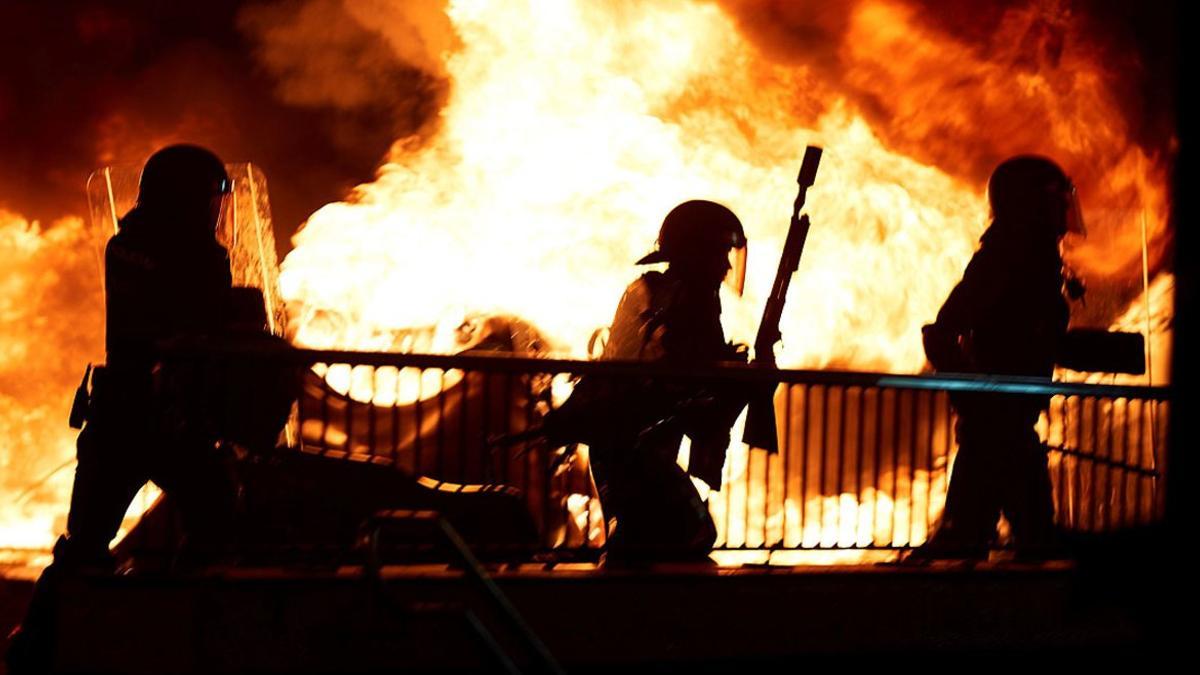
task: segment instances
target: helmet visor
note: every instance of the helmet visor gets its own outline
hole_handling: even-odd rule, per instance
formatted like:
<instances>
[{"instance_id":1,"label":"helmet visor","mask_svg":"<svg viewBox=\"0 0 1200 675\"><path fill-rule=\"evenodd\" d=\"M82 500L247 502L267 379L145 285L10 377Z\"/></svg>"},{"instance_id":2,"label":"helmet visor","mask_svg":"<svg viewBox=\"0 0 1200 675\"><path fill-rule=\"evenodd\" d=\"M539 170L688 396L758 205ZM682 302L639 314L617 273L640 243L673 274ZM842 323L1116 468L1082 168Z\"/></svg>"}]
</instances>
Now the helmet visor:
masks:
<instances>
[{"instance_id":1,"label":"helmet visor","mask_svg":"<svg viewBox=\"0 0 1200 675\"><path fill-rule=\"evenodd\" d=\"M1086 238L1087 234L1087 230L1076 187L1072 183L1068 190L1066 199L1067 203L1066 222L1065 226L1067 234L1075 234L1080 236Z\"/></svg>"},{"instance_id":2,"label":"helmet visor","mask_svg":"<svg viewBox=\"0 0 1200 675\"><path fill-rule=\"evenodd\" d=\"M232 248L236 242L236 201L234 197L232 180L224 180L212 194L210 205L214 227L214 233L218 242L227 248Z\"/></svg>"},{"instance_id":3,"label":"helmet visor","mask_svg":"<svg viewBox=\"0 0 1200 675\"><path fill-rule=\"evenodd\" d=\"M729 267L723 283L740 298L743 294L745 281L747 255L748 245L743 241L742 245L733 247L728 251L729 263Z\"/></svg>"}]
</instances>

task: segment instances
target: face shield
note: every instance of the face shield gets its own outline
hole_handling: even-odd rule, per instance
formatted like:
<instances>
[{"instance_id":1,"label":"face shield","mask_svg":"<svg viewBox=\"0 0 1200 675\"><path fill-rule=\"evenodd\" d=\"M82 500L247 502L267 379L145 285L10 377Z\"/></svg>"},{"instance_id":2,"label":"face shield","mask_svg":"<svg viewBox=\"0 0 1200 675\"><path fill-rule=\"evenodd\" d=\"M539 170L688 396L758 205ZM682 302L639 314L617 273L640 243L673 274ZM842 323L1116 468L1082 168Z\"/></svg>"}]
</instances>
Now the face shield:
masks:
<instances>
[{"instance_id":1,"label":"face shield","mask_svg":"<svg viewBox=\"0 0 1200 675\"><path fill-rule=\"evenodd\" d=\"M236 203L233 193L233 181L229 179L223 179L216 185L210 201L210 211L214 228L214 234L219 243L228 248L233 246L236 227Z\"/></svg>"},{"instance_id":2,"label":"face shield","mask_svg":"<svg viewBox=\"0 0 1200 675\"><path fill-rule=\"evenodd\" d=\"M739 297L743 295L746 271L746 266L748 245L743 238L740 246L733 246L728 253L728 261L729 267L723 282L727 287Z\"/></svg>"},{"instance_id":3,"label":"face shield","mask_svg":"<svg viewBox=\"0 0 1200 675\"><path fill-rule=\"evenodd\" d=\"M1066 221L1065 226L1067 234L1073 234L1085 239L1087 235L1087 230L1075 185L1071 183L1068 189L1065 197L1066 201Z\"/></svg>"}]
</instances>

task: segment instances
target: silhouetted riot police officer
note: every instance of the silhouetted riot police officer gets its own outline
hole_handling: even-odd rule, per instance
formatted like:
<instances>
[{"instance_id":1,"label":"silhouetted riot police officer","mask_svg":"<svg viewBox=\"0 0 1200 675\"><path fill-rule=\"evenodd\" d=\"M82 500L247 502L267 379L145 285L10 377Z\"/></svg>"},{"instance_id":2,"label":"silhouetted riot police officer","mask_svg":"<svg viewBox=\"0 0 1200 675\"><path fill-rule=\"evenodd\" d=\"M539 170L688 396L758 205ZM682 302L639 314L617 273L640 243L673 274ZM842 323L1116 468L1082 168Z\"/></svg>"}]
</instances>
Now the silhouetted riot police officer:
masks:
<instances>
[{"instance_id":1,"label":"silhouetted riot police officer","mask_svg":"<svg viewBox=\"0 0 1200 675\"><path fill-rule=\"evenodd\" d=\"M66 533L55 546L54 561L40 579L23 628L14 639L9 659L15 670L46 668L52 650L53 592L59 578L82 569L111 570L114 563L108 548L134 495L148 479L164 490L181 514L187 552L202 560L222 553L230 536L236 493L229 469L214 447L216 439L206 430L164 412L164 404L156 390L156 345L168 339L219 332L229 323L232 285L228 254L214 238L230 196L230 182L222 163L211 151L191 145L174 145L158 151L147 161L141 176L137 205L120 220L119 230L106 245L105 269L107 365L94 371L84 427L77 440L77 464Z\"/></svg>"},{"instance_id":2,"label":"silhouetted riot police officer","mask_svg":"<svg viewBox=\"0 0 1200 675\"><path fill-rule=\"evenodd\" d=\"M744 394L648 377L634 381L582 379L569 400L546 419L547 437L552 441L582 440L589 443L592 468L606 516L618 522L608 542L609 562L706 558L717 535L709 511L687 473L693 474L718 490L732 423L746 400ZM667 270L646 272L627 288L616 311L602 359L653 361L678 365L703 365L744 358L744 353L726 342L720 321L721 304L718 292L724 279L740 294L744 279L746 241L741 223L729 209L711 201L693 200L680 204L667 215L660 230L657 249L639 260L637 264L668 263ZM688 472L679 467L676 460L684 434L692 440Z\"/></svg>"},{"instance_id":3,"label":"silhouetted riot police officer","mask_svg":"<svg viewBox=\"0 0 1200 675\"><path fill-rule=\"evenodd\" d=\"M78 439L78 467L64 547L84 560L102 560L131 498L147 479L155 481L179 507L190 549L199 552L215 552L228 534L233 502L233 487L213 447L216 439L199 430L162 417L161 403L154 391L155 345L169 339L223 331L230 321L231 276L227 252L214 236L229 196L230 183L222 162L210 152L197 146L179 145L162 149L148 160L142 174L137 206L121 219L119 231L108 243L105 260L107 365L96 373L88 422Z\"/></svg>"},{"instance_id":4,"label":"silhouetted riot police officer","mask_svg":"<svg viewBox=\"0 0 1200 675\"><path fill-rule=\"evenodd\" d=\"M1016 156L1001 163L989 179L988 190L993 219L962 278L942 306L934 323L924 327L924 342L929 362L939 371L1050 377L1069 319L1059 241L1068 233L1085 231L1073 183L1055 162L1040 156ZM1053 503L1045 450L1034 427L1048 401L1045 397L1011 394L958 393L951 396L958 418L956 433L959 446L941 526L929 543L914 552L917 558L984 558L996 538L1000 514L1009 521L1017 552L1034 558L1050 554L1056 549Z\"/></svg>"}]
</instances>

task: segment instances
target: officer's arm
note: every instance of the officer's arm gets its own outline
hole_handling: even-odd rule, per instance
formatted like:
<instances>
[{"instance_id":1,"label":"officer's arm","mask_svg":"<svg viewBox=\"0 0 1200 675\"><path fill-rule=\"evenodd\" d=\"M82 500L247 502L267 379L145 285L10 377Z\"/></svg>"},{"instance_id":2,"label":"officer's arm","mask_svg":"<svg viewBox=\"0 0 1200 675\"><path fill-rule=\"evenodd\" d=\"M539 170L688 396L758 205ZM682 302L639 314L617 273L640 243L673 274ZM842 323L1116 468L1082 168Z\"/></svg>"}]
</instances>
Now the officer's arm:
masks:
<instances>
[{"instance_id":1,"label":"officer's arm","mask_svg":"<svg viewBox=\"0 0 1200 675\"><path fill-rule=\"evenodd\" d=\"M994 306L994 297L999 289L995 257L986 247L976 252L965 271L963 277L950 293L940 310L934 323L923 327L923 342L927 358L935 370L945 372L970 372L973 368L962 346L962 340L977 324L980 313Z\"/></svg>"}]
</instances>

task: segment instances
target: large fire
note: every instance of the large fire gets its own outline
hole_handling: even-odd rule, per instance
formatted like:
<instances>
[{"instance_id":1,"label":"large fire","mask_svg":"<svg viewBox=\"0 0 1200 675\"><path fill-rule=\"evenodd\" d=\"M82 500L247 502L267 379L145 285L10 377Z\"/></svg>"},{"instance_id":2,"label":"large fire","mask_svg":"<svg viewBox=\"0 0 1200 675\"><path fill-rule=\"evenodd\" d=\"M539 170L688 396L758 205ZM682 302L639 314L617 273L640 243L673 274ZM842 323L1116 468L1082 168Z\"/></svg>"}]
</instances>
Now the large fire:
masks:
<instances>
[{"instance_id":1,"label":"large fire","mask_svg":"<svg viewBox=\"0 0 1200 675\"><path fill-rule=\"evenodd\" d=\"M1038 4L1006 14L997 39L1014 47L987 51L921 23L921 17L897 0L856 2L833 52L844 65L838 79L800 57L783 58L737 20L771 2L513 2L457 0L446 9L458 38L455 47L437 55L453 85L434 134L395 142L375 181L313 214L295 239L280 278L298 345L397 352L413 327L431 328L434 352L453 347L435 342L473 312L509 312L537 324L563 355L583 356L591 331L607 323L624 286L639 272L631 263L651 247L663 215L682 199L705 198L727 203L745 223L751 251L745 298L724 298L724 321L729 339L751 342L782 244L800 158L807 143L825 147L824 160L807 203L813 226L784 316L780 365L916 372L924 366L918 328L933 316L973 251L988 218L982 179L1005 155L1034 151L1056 157L1077 180L1092 236L1071 254L1072 264L1094 278L1126 273L1140 262L1143 221L1155 256L1167 238L1169 158L1151 155L1133 142L1102 65L1070 28L1071 17ZM61 525L68 471L40 487L55 494L34 513L21 510L27 484L71 458L70 437L62 418L78 364L94 353L100 320L97 299L78 290L69 304L46 304L29 317L4 307L3 378L12 380L29 344L55 344L63 370L36 392L16 388L19 403L5 403L3 460L10 466L35 466L5 473L6 502L0 509L0 546L46 545ZM57 225L41 235L17 217L0 215L6 259L18 247L43 247L44 262L5 283L51 284L38 277L96 263L56 241L81 230L77 221ZM73 342L43 337L86 299L89 314ZM804 541L855 541L871 533L823 532L819 526ZM854 507L859 495L844 495L827 510ZM744 472L748 457L743 450L726 469Z\"/></svg>"},{"instance_id":2,"label":"large fire","mask_svg":"<svg viewBox=\"0 0 1200 675\"><path fill-rule=\"evenodd\" d=\"M980 180L968 182L888 148L880 138L895 138L898 145L939 141L938 126L968 129L986 149L953 147L959 155L999 157L1033 149L1058 157L1078 178L1094 234L1075 258L1091 274L1111 273L1141 255L1136 218L1146 213L1152 234L1164 230L1167 215L1164 168L1123 137L1120 111L1105 90L1098 65L1072 60L1032 73L984 60L970 46L924 29L898 3L865 2L853 14L843 47L855 84L895 98L902 115L879 133L810 67L775 63L761 55L717 5L694 3L527 3L455 2L448 11L464 46L443 56L454 85L438 134L419 148L398 141L374 184L360 186L350 200L323 208L310 217L283 266L282 284L298 320L297 342L307 345L390 350L397 329L460 321L465 311L505 311L530 319L557 340L563 351L580 356L591 331L607 322L622 289L637 271L630 263L651 246L663 214L682 199L701 197L727 202L745 221L752 253L745 300L725 299L725 321L730 338L749 340L775 270L801 153L808 142L826 146L826 156L808 202L814 225L785 317L781 365L918 371L924 363L918 328L934 314L974 248L988 217ZM964 82L979 82L990 98L978 102L953 93ZM934 147L935 158L953 149Z\"/></svg>"}]
</instances>

